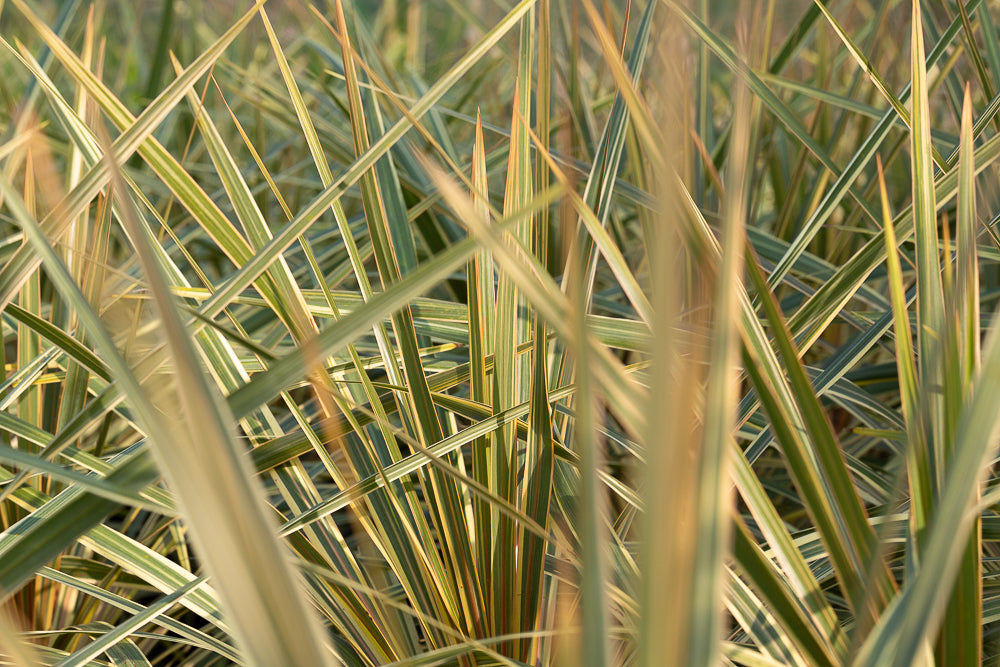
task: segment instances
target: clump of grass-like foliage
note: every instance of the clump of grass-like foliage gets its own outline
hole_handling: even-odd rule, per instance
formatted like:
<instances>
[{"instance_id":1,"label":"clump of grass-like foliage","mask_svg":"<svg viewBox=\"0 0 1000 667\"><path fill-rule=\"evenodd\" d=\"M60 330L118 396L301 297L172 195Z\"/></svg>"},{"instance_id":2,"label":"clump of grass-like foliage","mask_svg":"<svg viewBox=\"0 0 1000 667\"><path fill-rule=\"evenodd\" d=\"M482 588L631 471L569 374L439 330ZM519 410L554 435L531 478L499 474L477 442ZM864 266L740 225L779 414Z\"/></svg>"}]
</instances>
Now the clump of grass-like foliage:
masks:
<instances>
[{"instance_id":1,"label":"clump of grass-like foliage","mask_svg":"<svg viewBox=\"0 0 1000 667\"><path fill-rule=\"evenodd\" d=\"M1000 517L993 469L1000 421L1000 345L991 316L999 292L996 163L1000 153L1000 15L994 3L848 0L717 2L550 0L244 1L0 0L0 552L0 656L13 665L534 665L953 666L994 664L998 656Z\"/></svg>"}]
</instances>

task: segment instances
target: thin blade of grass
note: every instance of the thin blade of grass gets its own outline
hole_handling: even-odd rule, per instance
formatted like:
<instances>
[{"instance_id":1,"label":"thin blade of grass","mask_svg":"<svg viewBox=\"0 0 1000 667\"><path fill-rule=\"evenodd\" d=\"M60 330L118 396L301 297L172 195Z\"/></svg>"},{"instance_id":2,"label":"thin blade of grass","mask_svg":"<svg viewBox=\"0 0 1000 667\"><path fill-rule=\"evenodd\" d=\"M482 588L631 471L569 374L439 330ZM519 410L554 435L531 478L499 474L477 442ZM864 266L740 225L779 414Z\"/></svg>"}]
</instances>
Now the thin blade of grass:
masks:
<instances>
[{"instance_id":1,"label":"thin blade of grass","mask_svg":"<svg viewBox=\"0 0 1000 667\"><path fill-rule=\"evenodd\" d=\"M524 457L524 475L519 506L537 525L547 528L550 521L554 466L554 445L548 373L548 326L542 317L535 312L532 317L532 338L530 387L529 430ZM544 612L547 540L519 525L518 553L521 557L517 587L522 600L518 627L522 631L541 631L545 626ZM538 151L546 151L549 143L550 119L550 71L551 55L549 1L541 0L538 9L538 70L535 112L537 132L530 133ZM540 209L532 230L533 253L543 266L547 266L549 251L549 208ZM528 662L539 662L542 645L538 639L520 642L519 659ZM546 163L540 159L536 163L534 191L543 193L549 189L550 176Z\"/></svg>"},{"instance_id":2,"label":"thin blade of grass","mask_svg":"<svg viewBox=\"0 0 1000 667\"><path fill-rule=\"evenodd\" d=\"M520 293L517 282L501 264L496 289L496 309L494 339L493 407L495 412L505 411L528 398L529 383L528 359L517 355L517 346L530 337L530 321L525 309L524 295ZM527 127L519 118L531 118L534 15L533 11L523 18L520 28L517 73L514 88L510 129L510 139L503 204L504 216L520 209L532 199L534 184L530 141ZM493 574L496 584L493 600L493 610L497 633L506 634L519 631L522 614L517 604L518 560L509 556L516 551L517 531L515 524L506 516L499 516L495 532ZM514 427L507 425L494 435L491 485L501 497L513 503L518 501L519 445ZM515 228L512 235L523 247L530 247L533 220L533 216L521 221Z\"/></svg>"},{"instance_id":3,"label":"thin blade of grass","mask_svg":"<svg viewBox=\"0 0 1000 667\"><path fill-rule=\"evenodd\" d=\"M593 363L584 345L578 343L574 351L576 362L574 372L577 382L577 394L575 398L574 449L580 459L580 481L574 516L580 537L580 625L579 654L585 667L603 667L612 663L612 647L608 639L610 621L607 589L611 561L607 530L609 509L606 494L598 479L605 466L598 428L598 422L601 413L599 404L601 393L594 381ZM576 264L572 289L577 341L586 341L588 334L586 327L587 297L584 257L581 253Z\"/></svg>"},{"instance_id":4,"label":"thin blade of grass","mask_svg":"<svg viewBox=\"0 0 1000 667\"><path fill-rule=\"evenodd\" d=\"M913 196L913 220L916 249L917 299L917 349L919 353L919 380L925 386L941 386L943 381L941 363L942 348L939 343L943 334L944 314L933 171L930 153L930 118L920 5L914 0L912 7L912 85L913 129L910 142ZM915 451L919 479L927 479L931 485L929 491L935 495L940 493L944 470L944 413L943 394L932 393L922 395L922 408L930 419L924 432L925 442L910 445L922 444L925 449Z\"/></svg>"},{"instance_id":5,"label":"thin blade of grass","mask_svg":"<svg viewBox=\"0 0 1000 667\"><path fill-rule=\"evenodd\" d=\"M887 255L887 270L892 301L892 309L895 328L896 359L903 416L905 421L908 441L909 488L911 503L910 512L914 530L922 530L932 510L933 504L933 486L928 474L928 467L917 460L926 449L924 416L920 409L920 393L910 323L900 262L895 248L898 244L892 219L879 159L880 190L882 195L886 246L891 249Z\"/></svg>"},{"instance_id":6,"label":"thin blade of grass","mask_svg":"<svg viewBox=\"0 0 1000 667\"><path fill-rule=\"evenodd\" d=\"M734 126L726 190L727 194L721 231L722 256L712 292L713 322L707 357L706 392L696 485L694 566L690 573L693 582L689 604L691 634L688 638L690 663L709 665L719 661L722 635L722 611L724 562L730 551L730 518L732 502L730 479L730 459L738 400L736 394L738 375L736 368L740 338L738 330L745 235L744 229L748 206L747 195L749 180L747 165L754 111L745 88L741 87L736 95L738 114Z\"/></svg>"},{"instance_id":7,"label":"thin blade of grass","mask_svg":"<svg viewBox=\"0 0 1000 667\"><path fill-rule=\"evenodd\" d=\"M961 134L959 188L957 207L956 279L948 299L948 324L945 340L947 346L946 367L944 371L946 411L946 450L950 455L954 435L963 407L973 395L974 379L979 371L980 357L980 297L976 245L975 188L970 89L967 84L963 104ZM945 614L937 650L938 660L943 664L968 665L981 664L983 651L982 616L983 582L981 517L977 515L969 532L956 581ZM981 493L978 489L973 502L978 504Z\"/></svg>"},{"instance_id":8,"label":"thin blade of grass","mask_svg":"<svg viewBox=\"0 0 1000 667\"><path fill-rule=\"evenodd\" d=\"M487 382L486 357L494 355L496 297L494 286L494 269L491 255L481 248L469 261L466 270L469 337L470 399L486 405L492 405L492 383ZM493 539L494 511L485 499L477 498L473 500L477 568L483 581L492 581ZM489 222L488 186L481 118L477 110L475 142L473 149L471 178L474 189L471 194L476 211L485 225ZM496 446L488 433L474 442L472 457L472 474L474 479L485 487L490 488L492 466L490 448ZM485 587L483 593L487 605L494 608L492 587ZM484 618L484 626L491 634L495 634L493 614Z\"/></svg>"}]
</instances>

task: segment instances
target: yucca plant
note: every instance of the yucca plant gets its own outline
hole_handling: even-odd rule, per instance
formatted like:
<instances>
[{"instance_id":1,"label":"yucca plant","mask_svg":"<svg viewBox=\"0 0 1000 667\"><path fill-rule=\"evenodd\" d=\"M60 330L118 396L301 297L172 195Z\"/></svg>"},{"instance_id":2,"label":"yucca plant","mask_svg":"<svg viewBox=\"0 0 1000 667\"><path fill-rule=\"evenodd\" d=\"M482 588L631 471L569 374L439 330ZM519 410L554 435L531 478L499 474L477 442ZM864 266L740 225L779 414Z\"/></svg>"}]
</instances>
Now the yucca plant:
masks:
<instances>
[{"instance_id":1,"label":"yucca plant","mask_svg":"<svg viewBox=\"0 0 1000 667\"><path fill-rule=\"evenodd\" d=\"M992 317L1000 255L993 164L1000 153L1000 44L997 8L983 2L641 3L580 0L229 3L9 0L1 3L0 241L0 652L6 664L111 665L977 665L997 662L997 495L992 474L1000 417L1000 347Z\"/></svg>"}]
</instances>

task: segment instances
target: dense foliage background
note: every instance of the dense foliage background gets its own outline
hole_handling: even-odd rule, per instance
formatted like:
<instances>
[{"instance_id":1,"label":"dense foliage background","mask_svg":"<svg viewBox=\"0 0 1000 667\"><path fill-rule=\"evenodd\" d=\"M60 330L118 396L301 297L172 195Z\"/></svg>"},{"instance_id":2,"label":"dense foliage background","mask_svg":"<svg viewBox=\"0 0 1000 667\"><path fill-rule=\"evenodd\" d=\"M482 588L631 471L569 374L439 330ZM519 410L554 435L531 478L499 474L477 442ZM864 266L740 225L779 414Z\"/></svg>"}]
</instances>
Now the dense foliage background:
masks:
<instances>
[{"instance_id":1,"label":"dense foliage background","mask_svg":"<svg viewBox=\"0 0 1000 667\"><path fill-rule=\"evenodd\" d=\"M1000 346L993 325L999 275L997 159L1000 154L1000 13L994 3L844 0L715 2L552 0L234 1L0 0L0 472L0 657L14 665L800 665L979 665L1000 659L1000 497L993 473L1000 416Z\"/></svg>"}]
</instances>

